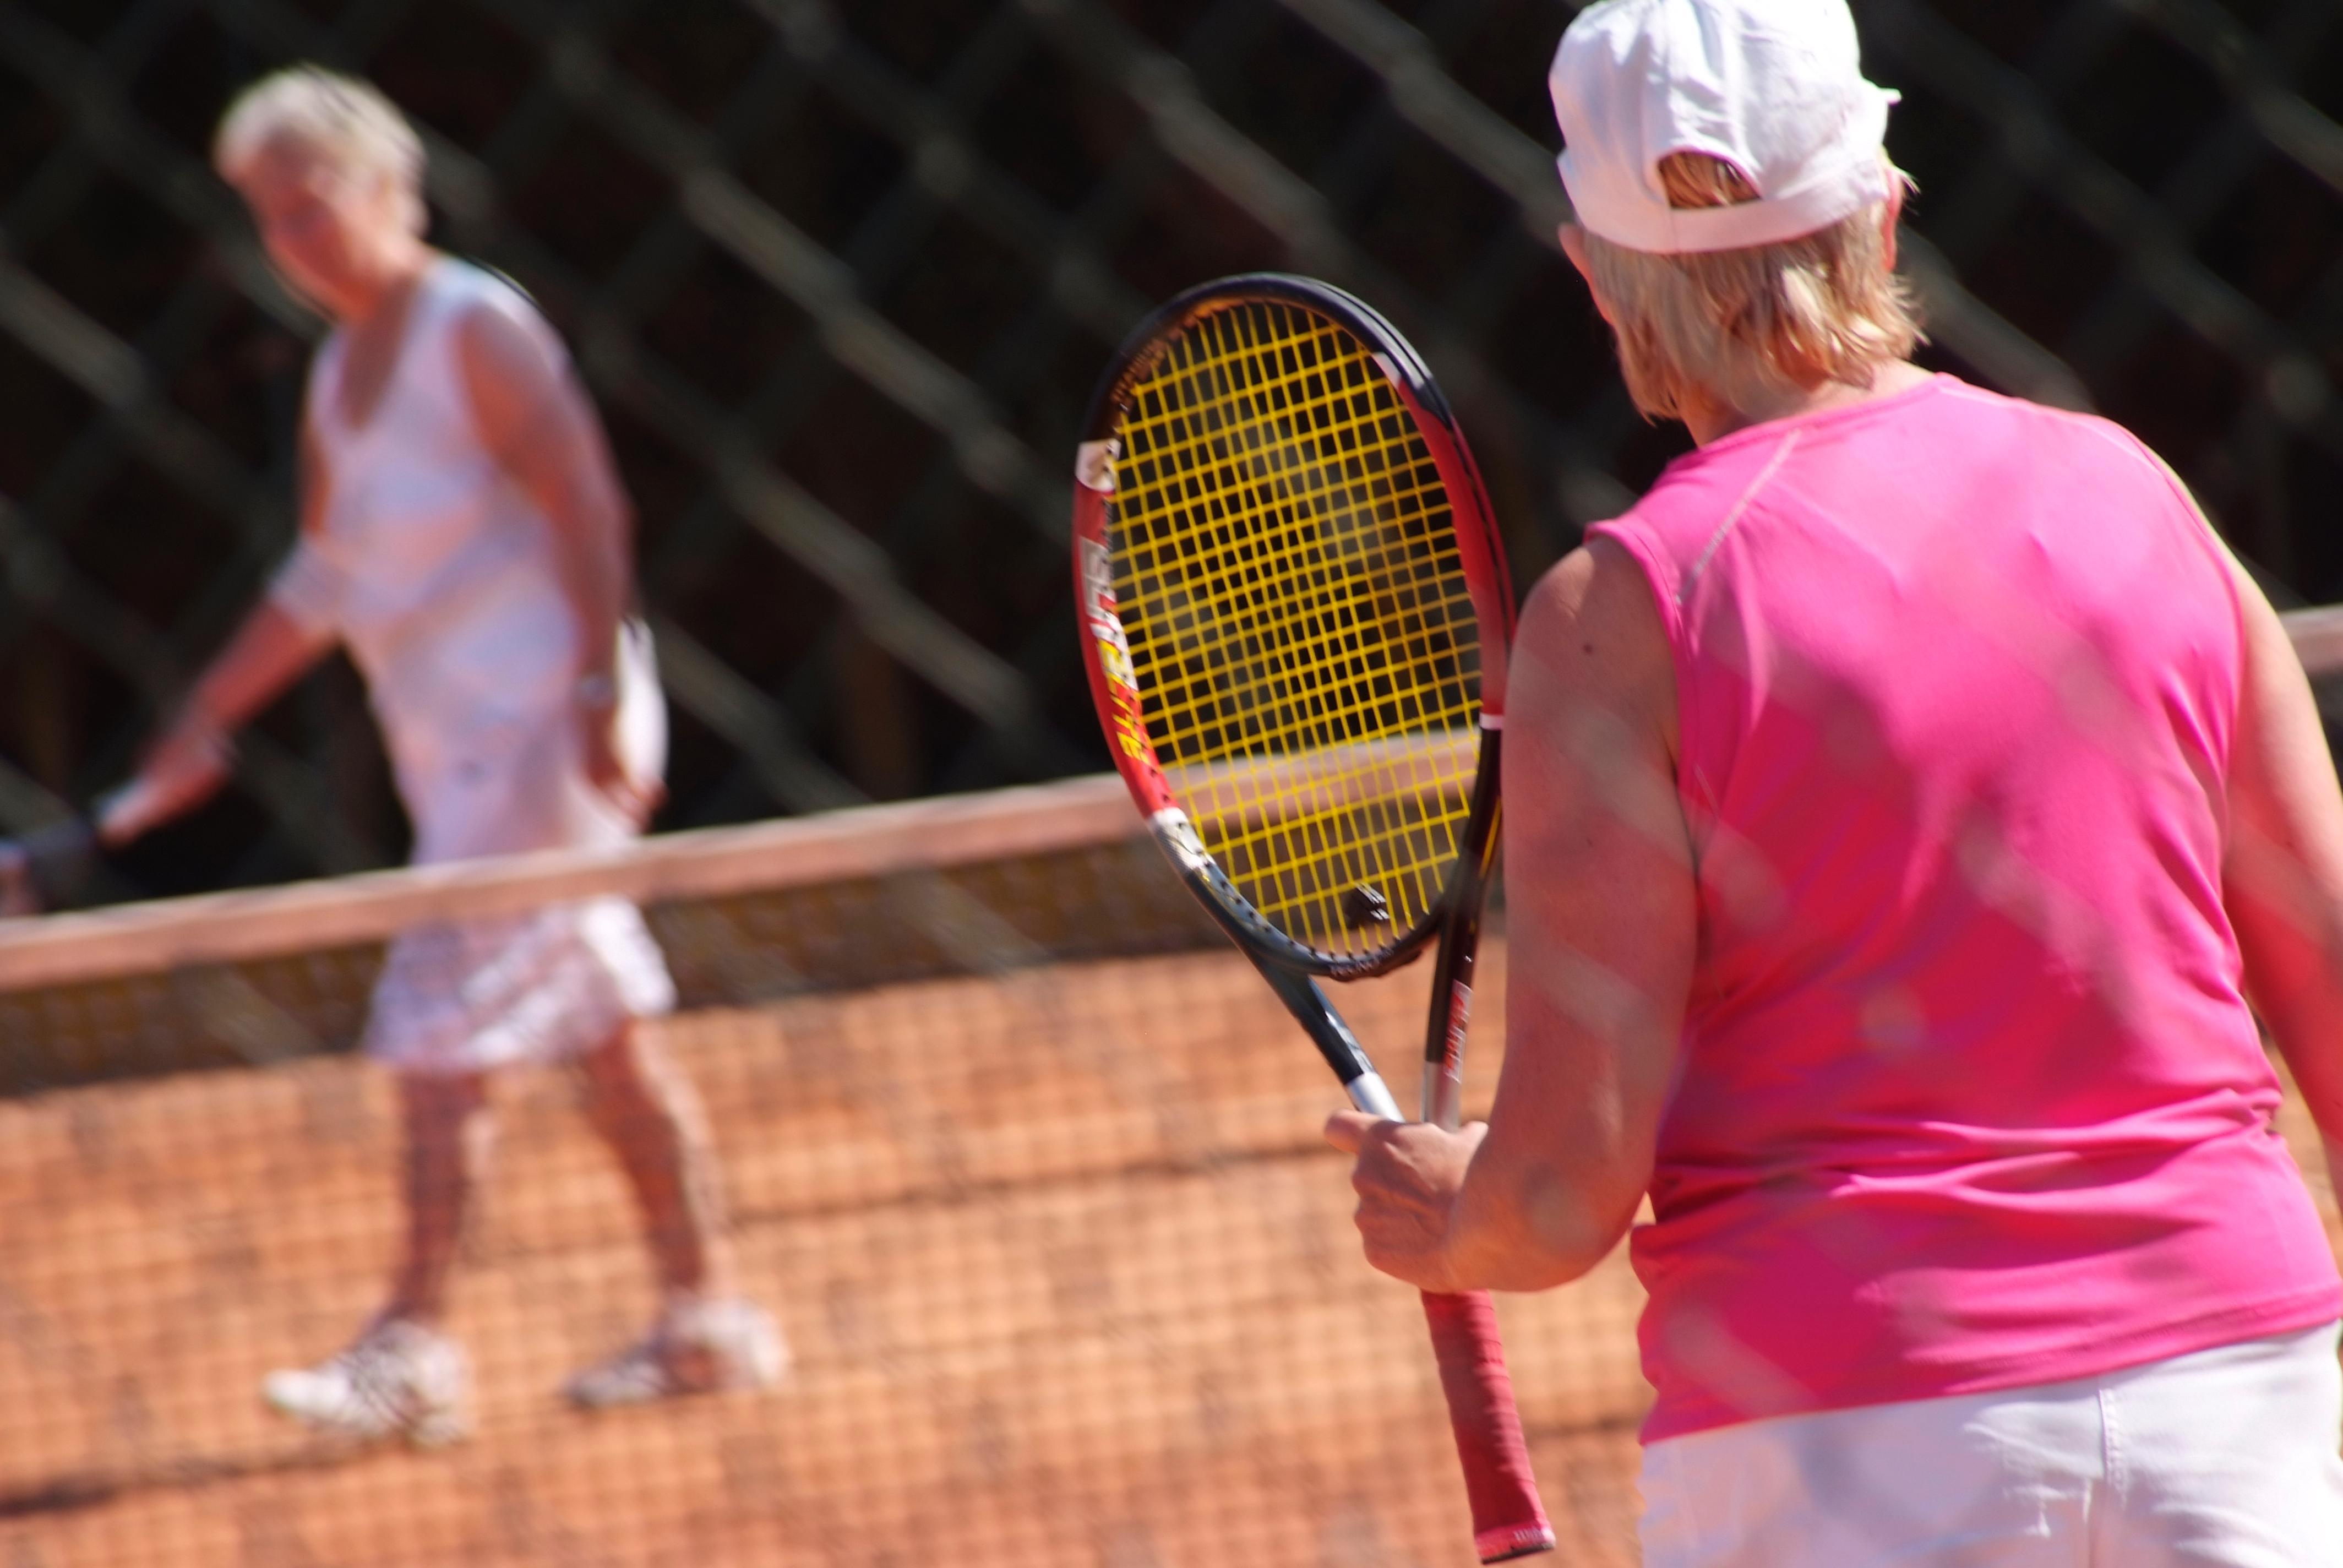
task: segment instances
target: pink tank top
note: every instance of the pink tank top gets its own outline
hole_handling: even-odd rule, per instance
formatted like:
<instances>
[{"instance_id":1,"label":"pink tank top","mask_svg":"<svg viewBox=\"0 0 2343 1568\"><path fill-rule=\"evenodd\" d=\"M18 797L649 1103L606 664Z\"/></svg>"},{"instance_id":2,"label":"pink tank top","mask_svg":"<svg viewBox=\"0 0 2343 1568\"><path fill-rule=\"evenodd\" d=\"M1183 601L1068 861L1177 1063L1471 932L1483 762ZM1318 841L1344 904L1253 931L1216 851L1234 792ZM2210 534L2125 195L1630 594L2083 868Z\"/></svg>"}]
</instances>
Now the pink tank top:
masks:
<instances>
[{"instance_id":1,"label":"pink tank top","mask_svg":"<svg viewBox=\"0 0 2343 1568\"><path fill-rule=\"evenodd\" d=\"M2168 471L2117 426L1999 397L1943 376L1895 397L1742 430L1678 460L1627 516L1590 531L1629 550L1648 576L1674 648L1682 739L1677 784L1695 848L1700 940L1677 1087L1660 1128L1651 1222L1633 1233L1630 1256L1650 1296L1639 1335L1656 1397L1646 1442L1757 1417L2062 1381L2336 1319L2343 1295L2315 1210L2271 1120L2281 1095L2241 993L2241 959L2221 900L2226 783L2243 654L2237 605L2217 551Z\"/></svg>"}]
</instances>

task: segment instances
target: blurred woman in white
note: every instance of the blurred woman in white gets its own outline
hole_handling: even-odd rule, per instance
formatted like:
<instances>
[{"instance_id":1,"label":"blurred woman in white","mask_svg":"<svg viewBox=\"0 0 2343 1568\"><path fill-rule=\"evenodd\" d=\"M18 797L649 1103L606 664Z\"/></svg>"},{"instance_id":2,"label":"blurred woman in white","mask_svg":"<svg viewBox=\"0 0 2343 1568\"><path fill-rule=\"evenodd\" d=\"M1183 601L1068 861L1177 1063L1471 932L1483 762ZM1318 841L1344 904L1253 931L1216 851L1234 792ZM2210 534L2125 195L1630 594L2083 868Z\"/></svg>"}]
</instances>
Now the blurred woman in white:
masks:
<instances>
[{"instance_id":1,"label":"blurred woman in white","mask_svg":"<svg viewBox=\"0 0 2343 1568\"><path fill-rule=\"evenodd\" d=\"M215 165L247 203L272 263L336 327L312 363L303 421L300 540L266 596L202 677L141 768L143 813L115 813L101 830L119 843L194 801L221 777L222 740L338 642L364 671L423 862L630 839L659 792L665 723L644 629L628 620L629 509L597 418L555 333L516 287L424 244L423 149L411 126L367 84L302 65L264 78L232 104L216 136ZM570 1398L594 1407L776 1379L785 1355L771 1320L737 1295L706 1132L694 1101L642 1021L668 1011L675 995L661 957L633 905L607 898L515 918L421 927L394 942L374 997L365 1050L398 1077L404 1123L407 1236L387 1302L352 1345L315 1368L272 1374L264 1393L280 1411L325 1428L434 1442L461 1435L468 1422L468 1371L441 1327L450 1270L487 1133L485 1074L524 1060L574 1063L589 1118L621 1162L643 1214L665 1306L644 1341L569 1382Z\"/></svg>"}]
</instances>

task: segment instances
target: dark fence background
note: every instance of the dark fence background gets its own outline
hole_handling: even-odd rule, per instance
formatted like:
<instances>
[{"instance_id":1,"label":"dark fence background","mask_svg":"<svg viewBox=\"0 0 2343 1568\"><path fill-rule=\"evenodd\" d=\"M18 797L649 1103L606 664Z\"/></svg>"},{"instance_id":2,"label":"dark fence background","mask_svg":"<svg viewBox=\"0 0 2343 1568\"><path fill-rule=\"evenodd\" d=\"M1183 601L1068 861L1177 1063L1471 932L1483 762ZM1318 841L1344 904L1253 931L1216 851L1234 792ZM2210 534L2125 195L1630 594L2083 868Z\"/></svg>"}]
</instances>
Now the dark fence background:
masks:
<instances>
[{"instance_id":1,"label":"dark fence background","mask_svg":"<svg viewBox=\"0 0 2343 1568\"><path fill-rule=\"evenodd\" d=\"M1312 272L1363 293L1415 339L1463 411L1524 581L1644 486L1683 439L1633 413L1594 315L1550 236L1563 216L1544 69L1573 5L1536 0L7 0L0 4L0 830L35 825L121 777L143 732L254 598L290 537L293 432L303 368L321 326L271 279L235 198L206 170L208 132L233 90L274 65L307 58L371 75L415 116L431 148L435 238L522 281L568 336L603 410L640 513L639 567L678 720L667 827L1067 774L1103 765L1076 660L1062 551L1070 444L1093 376L1117 339L1154 300L1204 276L1257 266ZM2331 0L1855 0L1871 75L1903 91L1889 146L1920 183L1903 251L1933 316L1930 361L2003 388L2123 419L2165 452L2273 584L2310 601L2343 596L2343 6ZM334 663L279 706L246 746L231 795L113 869L113 897L345 870L397 860L406 837L355 673Z\"/></svg>"}]
</instances>

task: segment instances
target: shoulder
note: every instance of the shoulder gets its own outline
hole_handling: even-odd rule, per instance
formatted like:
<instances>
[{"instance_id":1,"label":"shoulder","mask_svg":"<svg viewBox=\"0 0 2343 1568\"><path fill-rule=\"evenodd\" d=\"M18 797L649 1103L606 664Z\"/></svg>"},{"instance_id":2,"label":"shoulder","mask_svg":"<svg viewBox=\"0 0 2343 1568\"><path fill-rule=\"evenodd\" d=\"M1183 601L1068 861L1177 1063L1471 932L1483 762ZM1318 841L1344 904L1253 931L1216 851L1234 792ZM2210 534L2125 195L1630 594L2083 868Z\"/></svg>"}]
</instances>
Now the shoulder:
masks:
<instances>
[{"instance_id":1,"label":"shoulder","mask_svg":"<svg viewBox=\"0 0 2343 1568\"><path fill-rule=\"evenodd\" d=\"M1628 511L1587 529L1588 564L1575 564L1576 555L1564 564L1574 571L1593 573L1605 580L1615 579L1654 599L1669 634L1676 630L1677 613L1716 542L1760 498L1777 466L1773 460L1777 443L1741 443L1722 450L1704 447L1674 460ZM1556 592L1568 591L1571 579L1557 578Z\"/></svg>"},{"instance_id":2,"label":"shoulder","mask_svg":"<svg viewBox=\"0 0 2343 1568\"><path fill-rule=\"evenodd\" d=\"M1756 434L1690 451L1674 459L1629 510L1598 528L1624 541L1638 541L1674 558L1678 568L1689 567L1722 527L1761 500L1798 441L1795 430L1772 434Z\"/></svg>"},{"instance_id":3,"label":"shoulder","mask_svg":"<svg viewBox=\"0 0 2343 1568\"><path fill-rule=\"evenodd\" d=\"M2185 487L2148 443L2124 426L2099 414L2056 407L1983 389L1948 376L1940 376L1950 407L1958 409L1967 427L1996 427L2070 468L2082 468L2172 493L2194 509Z\"/></svg>"},{"instance_id":4,"label":"shoulder","mask_svg":"<svg viewBox=\"0 0 2343 1568\"><path fill-rule=\"evenodd\" d=\"M457 365L478 403L517 397L528 405L568 381L569 359L558 336L527 295L499 274L453 260L442 265L447 296L443 307Z\"/></svg>"},{"instance_id":5,"label":"shoulder","mask_svg":"<svg viewBox=\"0 0 2343 1568\"><path fill-rule=\"evenodd\" d=\"M1970 399L1992 398L2021 431L2012 448L2025 457L2025 473L2047 487L2073 514L2097 517L2144 558L2169 566L2175 552L2219 569L2213 575L2226 587L2231 576L2230 564L2216 528L2186 482L2146 440L2112 418L1962 388ZM2167 588L2177 580L2160 568L2158 582Z\"/></svg>"},{"instance_id":6,"label":"shoulder","mask_svg":"<svg viewBox=\"0 0 2343 1568\"><path fill-rule=\"evenodd\" d=\"M558 336L528 293L500 272L451 257L442 262L435 284L444 297L440 308L461 349L468 357L484 357L495 362L514 358L558 363L567 357Z\"/></svg>"},{"instance_id":7,"label":"shoulder","mask_svg":"<svg viewBox=\"0 0 2343 1568\"><path fill-rule=\"evenodd\" d=\"M1656 648L1664 658L1667 649L1666 632L1645 567L1624 541L1607 533L1597 533L1544 574L1527 595L1516 638L1516 645L1551 653L1571 638L1606 638L1624 649Z\"/></svg>"},{"instance_id":8,"label":"shoulder","mask_svg":"<svg viewBox=\"0 0 2343 1568\"><path fill-rule=\"evenodd\" d=\"M1676 721L1672 607L1654 582L1650 567L1614 537L1598 533L1544 574L1527 596L1513 651L1514 697L1527 696L1532 711L1543 710L1558 699L1565 709L1587 703L1649 729L1673 753Z\"/></svg>"},{"instance_id":9,"label":"shoulder","mask_svg":"<svg viewBox=\"0 0 2343 1568\"><path fill-rule=\"evenodd\" d=\"M452 256L442 256L436 266L433 283L457 310L468 313L485 309L517 319L543 325L544 317L535 300L520 284L498 269Z\"/></svg>"}]
</instances>

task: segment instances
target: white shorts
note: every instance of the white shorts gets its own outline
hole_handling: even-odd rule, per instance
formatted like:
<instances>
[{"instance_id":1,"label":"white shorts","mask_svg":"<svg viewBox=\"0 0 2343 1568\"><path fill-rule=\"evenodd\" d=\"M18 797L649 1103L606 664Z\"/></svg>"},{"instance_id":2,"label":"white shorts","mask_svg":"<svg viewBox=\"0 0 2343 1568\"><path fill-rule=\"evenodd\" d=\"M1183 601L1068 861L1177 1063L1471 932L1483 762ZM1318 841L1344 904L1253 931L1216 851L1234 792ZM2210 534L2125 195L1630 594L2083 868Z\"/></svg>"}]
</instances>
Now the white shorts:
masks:
<instances>
[{"instance_id":1,"label":"white shorts","mask_svg":"<svg viewBox=\"0 0 2343 1568\"><path fill-rule=\"evenodd\" d=\"M1644 1452L1642 1538L1645 1568L2343 1568L2343 1371L2338 1371L2336 1325L2193 1353L2097 1377L2017 1389L1758 1421L1652 1442Z\"/></svg>"}]
</instances>

